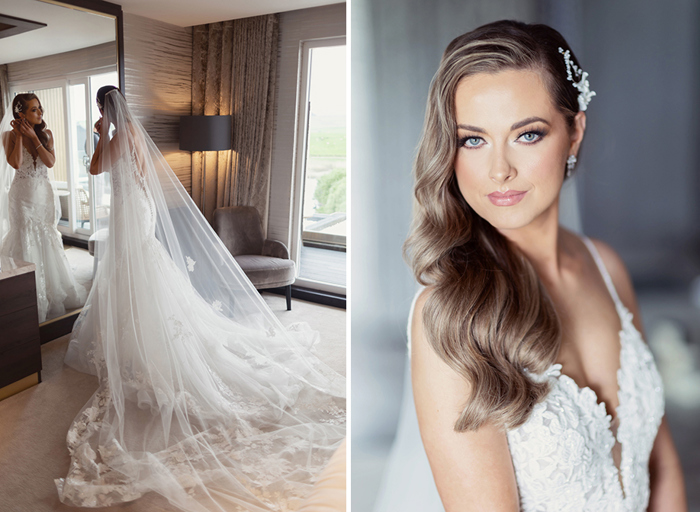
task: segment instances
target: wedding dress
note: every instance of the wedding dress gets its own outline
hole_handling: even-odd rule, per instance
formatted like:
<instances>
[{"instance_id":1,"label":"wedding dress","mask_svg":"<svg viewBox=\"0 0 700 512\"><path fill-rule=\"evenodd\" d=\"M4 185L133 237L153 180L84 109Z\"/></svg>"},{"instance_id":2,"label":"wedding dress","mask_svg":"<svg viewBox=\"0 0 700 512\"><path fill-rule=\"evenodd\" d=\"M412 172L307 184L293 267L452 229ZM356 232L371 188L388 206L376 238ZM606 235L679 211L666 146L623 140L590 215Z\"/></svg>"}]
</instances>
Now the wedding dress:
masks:
<instances>
[{"instance_id":1,"label":"wedding dress","mask_svg":"<svg viewBox=\"0 0 700 512\"><path fill-rule=\"evenodd\" d=\"M66 437L72 461L66 478L55 480L62 503L83 506L102 506L133 500L150 491L160 493L181 510L295 511L345 434L345 379L323 364L311 351L318 336L303 323L284 329L207 223L117 90L106 95L103 123L111 123L116 131L102 153L101 169L110 171L111 199L107 241L95 249L99 260L96 277L86 304L74 327L65 363L81 371L97 375L100 387L76 418Z\"/></svg>"},{"instance_id":2,"label":"wedding dress","mask_svg":"<svg viewBox=\"0 0 700 512\"><path fill-rule=\"evenodd\" d=\"M622 326L619 334L621 343L620 368L617 373L619 402L614 422L591 388L579 388L571 378L561 373L561 364L554 364L542 375L533 378L550 380L552 390L543 401L535 406L529 418L523 425L506 433L516 477L522 512L577 512L581 511L640 512L646 510L650 496L649 458L664 411L662 383L651 353L632 321L632 315L620 301L611 279L594 245L584 238L614 301ZM403 412L375 511L435 512L443 510L420 438L415 411L412 402L404 402L410 409L410 413Z\"/></svg>"},{"instance_id":3,"label":"wedding dress","mask_svg":"<svg viewBox=\"0 0 700 512\"><path fill-rule=\"evenodd\" d=\"M48 168L39 157L35 160L24 146L22 150L22 164L15 172L7 162L4 145L0 150L1 167L0 194L3 198L0 202L0 244L0 255L30 262L36 265L35 273L39 322L62 315L68 310L78 308L84 304L86 291L74 278L64 251L61 235L57 229L58 219L57 200L50 181ZM12 114L9 108L0 130L4 137L10 134Z\"/></svg>"}]
</instances>

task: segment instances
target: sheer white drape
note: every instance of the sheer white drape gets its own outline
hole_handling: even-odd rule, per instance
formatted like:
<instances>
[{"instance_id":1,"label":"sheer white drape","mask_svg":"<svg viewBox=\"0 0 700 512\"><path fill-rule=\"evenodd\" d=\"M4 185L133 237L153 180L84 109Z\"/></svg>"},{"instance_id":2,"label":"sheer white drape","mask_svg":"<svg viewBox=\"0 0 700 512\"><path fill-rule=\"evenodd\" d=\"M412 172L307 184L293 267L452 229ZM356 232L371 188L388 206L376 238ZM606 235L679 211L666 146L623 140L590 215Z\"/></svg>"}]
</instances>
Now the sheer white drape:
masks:
<instances>
[{"instance_id":1,"label":"sheer white drape","mask_svg":"<svg viewBox=\"0 0 700 512\"><path fill-rule=\"evenodd\" d=\"M11 107L9 105L4 114L0 123L0 219L0 249L2 246L2 242L9 231L9 192L15 170L8 164L5 148L6 140L9 136L12 129L11 122L13 118Z\"/></svg>"},{"instance_id":2,"label":"sheer white drape","mask_svg":"<svg viewBox=\"0 0 700 512\"><path fill-rule=\"evenodd\" d=\"M113 126L101 160L102 177L110 176L111 200L106 242L95 249L100 262L88 301L75 326L65 362L75 368L99 376L100 387L76 418L66 438L72 458L67 478L56 481L61 501L74 505L99 506L132 500L151 490L159 493L183 510L294 510L345 434L345 379L326 366L310 350L318 336L303 323L285 329L270 311L201 214L138 121L132 115L122 96L117 91L107 94L103 123Z\"/></svg>"}]
</instances>

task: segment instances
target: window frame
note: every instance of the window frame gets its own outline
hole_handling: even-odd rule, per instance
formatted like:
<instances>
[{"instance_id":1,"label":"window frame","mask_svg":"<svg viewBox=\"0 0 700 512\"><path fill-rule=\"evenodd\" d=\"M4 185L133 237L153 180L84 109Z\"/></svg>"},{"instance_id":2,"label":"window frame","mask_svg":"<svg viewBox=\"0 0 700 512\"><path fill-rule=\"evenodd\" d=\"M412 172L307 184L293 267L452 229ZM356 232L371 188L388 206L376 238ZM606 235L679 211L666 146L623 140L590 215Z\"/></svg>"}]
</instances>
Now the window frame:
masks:
<instances>
[{"instance_id":1,"label":"window frame","mask_svg":"<svg viewBox=\"0 0 700 512\"><path fill-rule=\"evenodd\" d=\"M297 83L297 113L295 127L295 150L292 187L290 257L295 262L297 275L296 285L327 292L346 295L346 286L339 285L306 279L299 277L301 252L303 244L303 207L306 173L306 144L308 139L309 121L310 65L310 49L336 46L344 46L348 52L347 36L334 36L301 40L299 44L299 71ZM350 160L346 154L346 161Z\"/></svg>"}]
</instances>

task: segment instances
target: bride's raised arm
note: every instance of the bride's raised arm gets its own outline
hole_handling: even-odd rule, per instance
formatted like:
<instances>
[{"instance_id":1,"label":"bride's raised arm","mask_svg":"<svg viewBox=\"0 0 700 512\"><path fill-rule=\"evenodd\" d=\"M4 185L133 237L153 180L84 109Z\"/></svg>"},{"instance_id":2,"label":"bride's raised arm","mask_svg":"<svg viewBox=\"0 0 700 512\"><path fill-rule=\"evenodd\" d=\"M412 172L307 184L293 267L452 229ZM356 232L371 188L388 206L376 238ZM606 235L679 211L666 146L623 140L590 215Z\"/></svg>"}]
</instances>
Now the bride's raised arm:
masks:
<instances>
[{"instance_id":1,"label":"bride's raised arm","mask_svg":"<svg viewBox=\"0 0 700 512\"><path fill-rule=\"evenodd\" d=\"M103 155L105 151L105 145L108 145L110 150L112 146L116 147L118 133L115 133L111 140L109 137L109 122L103 122L104 118L100 118L95 124L95 130L99 135L99 139L92 157L89 170L90 174L95 175L100 174L106 170L104 166L102 165Z\"/></svg>"},{"instance_id":2,"label":"bride's raised arm","mask_svg":"<svg viewBox=\"0 0 700 512\"><path fill-rule=\"evenodd\" d=\"M124 129L129 131L128 135L123 134L123 130L119 129L115 129L110 139L109 128L111 123L103 117L98 120L95 124L95 129L100 135L99 140L92 157L89 172L93 175L98 175L110 169L123 155L126 151L131 151L130 145L133 144L139 163L144 161L145 150L143 137L138 130L134 126L127 122ZM138 166L138 169L143 172L142 166Z\"/></svg>"},{"instance_id":3,"label":"bride's raised arm","mask_svg":"<svg viewBox=\"0 0 700 512\"><path fill-rule=\"evenodd\" d=\"M22 139L19 133L19 122L13 120L12 125L13 129L2 134L5 153L8 164L15 169L19 169L22 163Z\"/></svg>"}]
</instances>

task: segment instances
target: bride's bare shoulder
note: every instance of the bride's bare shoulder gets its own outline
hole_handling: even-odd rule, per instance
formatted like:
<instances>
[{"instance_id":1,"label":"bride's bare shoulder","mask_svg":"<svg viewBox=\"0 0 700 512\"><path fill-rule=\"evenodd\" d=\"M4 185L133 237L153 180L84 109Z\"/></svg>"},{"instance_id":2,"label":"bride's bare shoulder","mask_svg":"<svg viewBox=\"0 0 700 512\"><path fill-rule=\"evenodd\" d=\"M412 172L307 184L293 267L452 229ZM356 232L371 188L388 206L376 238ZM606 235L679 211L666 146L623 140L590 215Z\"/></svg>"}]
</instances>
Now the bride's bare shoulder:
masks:
<instances>
[{"instance_id":1,"label":"bride's bare shoulder","mask_svg":"<svg viewBox=\"0 0 700 512\"><path fill-rule=\"evenodd\" d=\"M415 301L411 315L410 336L412 358L416 357L433 359L433 357L439 359L437 355L430 345L425 335L424 326L424 311L425 305L434 292L434 287L426 287L420 292Z\"/></svg>"},{"instance_id":2,"label":"bride's bare shoulder","mask_svg":"<svg viewBox=\"0 0 700 512\"><path fill-rule=\"evenodd\" d=\"M642 326L637 302L632 280L625 264L623 260L617 252L608 244L600 240L594 238L590 238L611 278L615 289L622 303L634 315L634 324L641 333Z\"/></svg>"}]
</instances>

